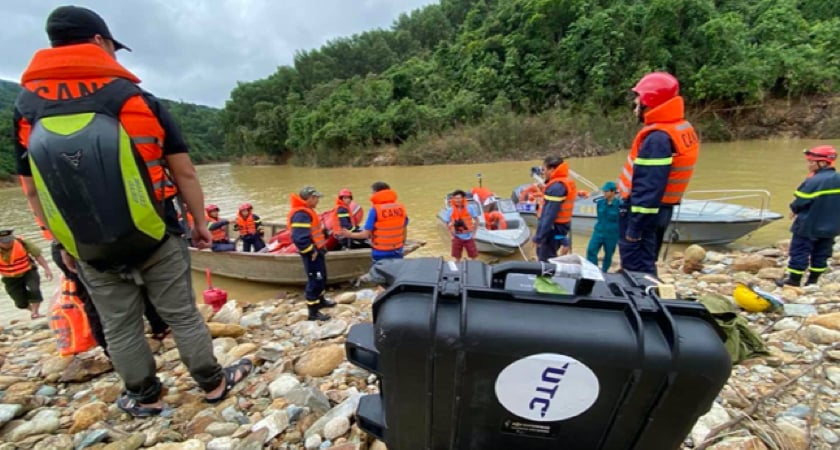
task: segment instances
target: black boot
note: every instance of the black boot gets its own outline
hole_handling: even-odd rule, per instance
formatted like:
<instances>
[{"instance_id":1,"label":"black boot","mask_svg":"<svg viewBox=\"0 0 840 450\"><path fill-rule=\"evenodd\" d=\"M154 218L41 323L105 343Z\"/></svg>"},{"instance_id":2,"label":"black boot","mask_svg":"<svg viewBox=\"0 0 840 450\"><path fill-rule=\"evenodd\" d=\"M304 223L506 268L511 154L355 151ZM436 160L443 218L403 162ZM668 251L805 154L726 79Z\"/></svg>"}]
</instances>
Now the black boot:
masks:
<instances>
[{"instance_id":1,"label":"black boot","mask_svg":"<svg viewBox=\"0 0 840 450\"><path fill-rule=\"evenodd\" d=\"M822 272L815 272L811 271L807 280L805 286L815 284L817 283L820 276L821 276Z\"/></svg>"},{"instance_id":2,"label":"black boot","mask_svg":"<svg viewBox=\"0 0 840 450\"><path fill-rule=\"evenodd\" d=\"M777 286L780 287L787 285L787 286L791 286L800 287L801 283L802 274L788 273L787 277L782 280L775 280Z\"/></svg>"},{"instance_id":3,"label":"black boot","mask_svg":"<svg viewBox=\"0 0 840 450\"><path fill-rule=\"evenodd\" d=\"M316 303L315 305L308 305L308 319L306 320L313 321L326 321L330 319L331 316L320 313L319 307Z\"/></svg>"},{"instance_id":4,"label":"black boot","mask_svg":"<svg viewBox=\"0 0 840 450\"><path fill-rule=\"evenodd\" d=\"M336 302L326 299L326 297L322 295L319 299L318 307L323 308L330 308L336 306Z\"/></svg>"}]
</instances>

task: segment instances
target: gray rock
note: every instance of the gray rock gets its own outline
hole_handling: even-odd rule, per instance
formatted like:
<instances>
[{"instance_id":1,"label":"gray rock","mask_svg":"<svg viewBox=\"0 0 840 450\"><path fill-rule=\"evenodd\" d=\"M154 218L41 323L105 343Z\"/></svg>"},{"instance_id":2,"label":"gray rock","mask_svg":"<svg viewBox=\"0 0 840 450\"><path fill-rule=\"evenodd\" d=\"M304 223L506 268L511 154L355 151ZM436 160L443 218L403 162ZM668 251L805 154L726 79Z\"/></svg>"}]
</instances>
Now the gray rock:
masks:
<instances>
[{"instance_id":1,"label":"gray rock","mask_svg":"<svg viewBox=\"0 0 840 450\"><path fill-rule=\"evenodd\" d=\"M318 446L319 450L325 450L330 448L331 446L332 448L332 443L330 440L326 440L321 443L321 444L319 447Z\"/></svg>"},{"instance_id":2,"label":"gray rock","mask_svg":"<svg viewBox=\"0 0 840 450\"><path fill-rule=\"evenodd\" d=\"M313 412L317 414L323 414L330 410L330 404L328 398L318 389L314 387L300 386L292 390L285 396L289 403L307 407Z\"/></svg>"},{"instance_id":3,"label":"gray rock","mask_svg":"<svg viewBox=\"0 0 840 450\"><path fill-rule=\"evenodd\" d=\"M712 429L728 421L730 417L726 410L722 406L715 402L708 413L701 417L700 417L691 431L690 436L695 443L703 442Z\"/></svg>"},{"instance_id":4,"label":"gray rock","mask_svg":"<svg viewBox=\"0 0 840 450\"><path fill-rule=\"evenodd\" d=\"M228 437L220 437L212 439L208 442L206 446L206 450L234 450L239 442L239 439Z\"/></svg>"},{"instance_id":5,"label":"gray rock","mask_svg":"<svg viewBox=\"0 0 840 450\"><path fill-rule=\"evenodd\" d=\"M55 387L47 385L43 385L45 386L41 386L36 392L35 395L37 395L49 397L56 395L57 391Z\"/></svg>"},{"instance_id":6,"label":"gray rock","mask_svg":"<svg viewBox=\"0 0 840 450\"><path fill-rule=\"evenodd\" d=\"M75 450L82 450L86 448L90 447L107 439L109 435L107 430L101 429L96 430L83 434L77 433L74 439L75 443Z\"/></svg>"},{"instance_id":7,"label":"gray rock","mask_svg":"<svg viewBox=\"0 0 840 450\"><path fill-rule=\"evenodd\" d=\"M798 404L781 413L781 416L796 417L796 418L805 419L811 413L811 409L808 405Z\"/></svg>"},{"instance_id":8,"label":"gray rock","mask_svg":"<svg viewBox=\"0 0 840 450\"><path fill-rule=\"evenodd\" d=\"M59 428L60 424L60 412L55 409L45 409L40 411L31 419L16 428L9 433L9 438L13 441L19 441L31 436L39 434L51 434Z\"/></svg>"},{"instance_id":9,"label":"gray rock","mask_svg":"<svg viewBox=\"0 0 840 450\"><path fill-rule=\"evenodd\" d=\"M286 396L289 392L298 387L301 383L294 375L288 374L283 374L269 384L269 391L272 399Z\"/></svg>"},{"instance_id":10,"label":"gray rock","mask_svg":"<svg viewBox=\"0 0 840 450\"><path fill-rule=\"evenodd\" d=\"M840 437L834 432L824 427L818 427L815 432L818 437L827 443L832 444L836 444L840 441Z\"/></svg>"},{"instance_id":11,"label":"gray rock","mask_svg":"<svg viewBox=\"0 0 840 450\"><path fill-rule=\"evenodd\" d=\"M334 337L341 335L346 331L348 326L346 322L342 320L338 319L334 319L327 322L322 325L319 330L319 339L326 339Z\"/></svg>"},{"instance_id":12,"label":"gray rock","mask_svg":"<svg viewBox=\"0 0 840 450\"><path fill-rule=\"evenodd\" d=\"M58 434L56 435L49 436L37 443L33 448L33 450L72 450L74 449L72 436L68 434Z\"/></svg>"},{"instance_id":13,"label":"gray rock","mask_svg":"<svg viewBox=\"0 0 840 450\"><path fill-rule=\"evenodd\" d=\"M257 328L262 327L263 323L263 319L267 313L264 311L256 311L243 315L239 323L242 327L247 328Z\"/></svg>"},{"instance_id":14,"label":"gray rock","mask_svg":"<svg viewBox=\"0 0 840 450\"><path fill-rule=\"evenodd\" d=\"M833 366L831 367L826 367L825 372L827 377L835 386L840 387L840 367Z\"/></svg>"},{"instance_id":15,"label":"gray rock","mask_svg":"<svg viewBox=\"0 0 840 450\"><path fill-rule=\"evenodd\" d=\"M315 434L310 436L305 439L304 446L305 450L314 450L319 449L322 442L321 435Z\"/></svg>"},{"instance_id":16,"label":"gray rock","mask_svg":"<svg viewBox=\"0 0 840 450\"><path fill-rule=\"evenodd\" d=\"M287 414L291 423L296 422L300 417L304 410L305 409L295 405L289 405L286 409Z\"/></svg>"},{"instance_id":17,"label":"gray rock","mask_svg":"<svg viewBox=\"0 0 840 450\"><path fill-rule=\"evenodd\" d=\"M799 321L791 317L785 317L774 324L773 329L779 331L790 329L797 329L801 325Z\"/></svg>"},{"instance_id":18,"label":"gray rock","mask_svg":"<svg viewBox=\"0 0 840 450\"><path fill-rule=\"evenodd\" d=\"M346 417L340 416L334 418L325 424L324 429L324 437L331 440L340 437L350 430L350 420Z\"/></svg>"},{"instance_id":19,"label":"gray rock","mask_svg":"<svg viewBox=\"0 0 840 450\"><path fill-rule=\"evenodd\" d=\"M786 303L784 306L784 315L787 317L807 317L818 314L816 308L812 305Z\"/></svg>"},{"instance_id":20,"label":"gray rock","mask_svg":"<svg viewBox=\"0 0 840 450\"><path fill-rule=\"evenodd\" d=\"M831 425L835 426L840 425L840 416L837 415L830 412L825 412L820 415L820 420L822 423Z\"/></svg>"},{"instance_id":21,"label":"gray rock","mask_svg":"<svg viewBox=\"0 0 840 450\"><path fill-rule=\"evenodd\" d=\"M255 432L261 429L266 429L267 433L263 443L266 443L284 431L289 425L289 421L288 416L285 411L275 411L263 419L252 426L251 431Z\"/></svg>"},{"instance_id":22,"label":"gray rock","mask_svg":"<svg viewBox=\"0 0 840 450\"><path fill-rule=\"evenodd\" d=\"M216 422L210 424L205 428L205 432L215 437L223 437L232 435L240 426L238 423L226 422Z\"/></svg>"},{"instance_id":23,"label":"gray rock","mask_svg":"<svg viewBox=\"0 0 840 450\"><path fill-rule=\"evenodd\" d=\"M246 424L250 422L247 416L238 410L233 406L229 406L222 411L221 415L226 421L236 423L242 425Z\"/></svg>"},{"instance_id":24,"label":"gray rock","mask_svg":"<svg viewBox=\"0 0 840 450\"><path fill-rule=\"evenodd\" d=\"M215 322L230 324L239 324L242 317L242 310L237 306L237 302L234 300L230 300L225 303L219 311L212 316L212 321Z\"/></svg>"},{"instance_id":25,"label":"gray rock","mask_svg":"<svg viewBox=\"0 0 840 450\"><path fill-rule=\"evenodd\" d=\"M282 357L285 351L285 347L278 343L270 343L261 347L256 354L256 357L267 361L274 362L279 361Z\"/></svg>"},{"instance_id":26,"label":"gray rock","mask_svg":"<svg viewBox=\"0 0 840 450\"><path fill-rule=\"evenodd\" d=\"M345 401L333 408L310 426L306 431L304 435L306 438L318 434L323 434L325 426L334 419L339 417L350 418L355 412L358 406L361 396L361 395L355 388L351 388L347 391L350 393L348 398Z\"/></svg>"},{"instance_id":27,"label":"gray rock","mask_svg":"<svg viewBox=\"0 0 840 450\"><path fill-rule=\"evenodd\" d=\"M783 351L790 353L802 353L808 350L803 346L786 341L782 343L782 347Z\"/></svg>"},{"instance_id":28,"label":"gray rock","mask_svg":"<svg viewBox=\"0 0 840 450\"><path fill-rule=\"evenodd\" d=\"M21 413L23 408L22 405L16 404L0 404L0 427L13 419Z\"/></svg>"}]
</instances>

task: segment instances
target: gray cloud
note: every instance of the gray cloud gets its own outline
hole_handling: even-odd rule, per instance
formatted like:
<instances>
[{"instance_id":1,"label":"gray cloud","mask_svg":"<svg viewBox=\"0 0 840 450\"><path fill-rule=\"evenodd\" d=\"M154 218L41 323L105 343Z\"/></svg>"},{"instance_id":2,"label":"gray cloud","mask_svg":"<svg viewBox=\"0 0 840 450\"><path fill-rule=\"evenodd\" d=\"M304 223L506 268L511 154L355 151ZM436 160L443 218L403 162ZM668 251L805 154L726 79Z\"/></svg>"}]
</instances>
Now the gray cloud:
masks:
<instances>
[{"instance_id":1,"label":"gray cloud","mask_svg":"<svg viewBox=\"0 0 840 450\"><path fill-rule=\"evenodd\" d=\"M129 1L89 0L83 3L51 0L31 0L27 2L3 2L1 9L4 25L0 30L0 42L4 42L0 64L0 78L17 81L35 50L49 46L44 27L46 17L52 9L63 4L79 4L97 11L107 22L114 37L132 48L133 52L120 52L118 56L121 62L143 80L143 87L161 97L222 107L237 81L250 81L269 76L279 66L292 64L295 51L321 47L327 40L350 35L374 28L388 28L399 15L437 0L135 0Z\"/></svg>"}]
</instances>

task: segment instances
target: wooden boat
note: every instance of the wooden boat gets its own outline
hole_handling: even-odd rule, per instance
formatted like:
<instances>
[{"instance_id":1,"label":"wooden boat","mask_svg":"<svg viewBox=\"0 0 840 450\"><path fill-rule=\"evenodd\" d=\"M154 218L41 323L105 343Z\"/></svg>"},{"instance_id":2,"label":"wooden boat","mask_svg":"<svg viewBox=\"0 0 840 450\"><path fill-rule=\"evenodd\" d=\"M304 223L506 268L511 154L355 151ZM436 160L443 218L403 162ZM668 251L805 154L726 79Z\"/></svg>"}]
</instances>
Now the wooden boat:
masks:
<instances>
[{"instance_id":1,"label":"wooden boat","mask_svg":"<svg viewBox=\"0 0 840 450\"><path fill-rule=\"evenodd\" d=\"M203 271L208 268L211 274L244 280L286 285L305 285L307 281L299 254L228 252L213 252L208 249L201 250L190 247L191 267L193 271ZM328 280L330 284L350 281L368 272L371 266L371 248L329 251L326 256ZM266 236L272 236L286 228L284 224L263 222ZM422 241L407 240L404 249L406 256L426 244Z\"/></svg>"},{"instance_id":2,"label":"wooden boat","mask_svg":"<svg viewBox=\"0 0 840 450\"><path fill-rule=\"evenodd\" d=\"M767 190L696 190L686 192L682 205L675 206L670 226L665 234L665 239L673 238L673 242L689 244L720 245L733 242L776 220L780 219L783 215L769 210L770 194ZM592 194L587 198L576 198L573 212L572 231L578 234L592 234L597 217L595 201L603 195L595 184L576 173L571 172L575 179L589 189ZM531 226L536 226L537 216L535 205L519 201L521 190L531 184L527 183L514 188L511 198L516 204L516 209ZM748 207L739 203L744 202L757 203L756 207Z\"/></svg>"}]
</instances>

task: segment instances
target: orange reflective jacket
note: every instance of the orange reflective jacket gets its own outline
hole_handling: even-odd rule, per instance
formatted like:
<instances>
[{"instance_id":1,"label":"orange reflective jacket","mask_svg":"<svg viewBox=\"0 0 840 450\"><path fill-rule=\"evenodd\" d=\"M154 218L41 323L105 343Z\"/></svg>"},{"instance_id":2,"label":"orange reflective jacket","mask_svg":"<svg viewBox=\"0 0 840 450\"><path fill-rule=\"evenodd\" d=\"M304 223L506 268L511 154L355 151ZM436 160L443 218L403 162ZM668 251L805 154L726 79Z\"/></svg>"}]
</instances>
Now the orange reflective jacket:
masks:
<instances>
[{"instance_id":1,"label":"orange reflective jacket","mask_svg":"<svg viewBox=\"0 0 840 450\"><path fill-rule=\"evenodd\" d=\"M310 228L311 237L313 245L318 249L324 248L326 243L326 237L318 214L297 194L292 193L291 196L291 209L287 217L287 229L290 230L295 226L304 225L304 224L292 224L292 218L296 213L302 211L307 213L311 219L311 223L305 225Z\"/></svg>"},{"instance_id":2,"label":"orange reflective jacket","mask_svg":"<svg viewBox=\"0 0 840 450\"><path fill-rule=\"evenodd\" d=\"M257 228L256 224L254 220L253 214L249 213L247 217L243 217L241 213L237 213L237 226L240 236L252 235L257 233Z\"/></svg>"},{"instance_id":3,"label":"orange reflective jacket","mask_svg":"<svg viewBox=\"0 0 840 450\"><path fill-rule=\"evenodd\" d=\"M466 229L462 230L454 230L459 233L470 232L473 228L473 219L470 214L467 202L465 200L463 205L456 204L454 200L450 199L450 205L451 211L448 226L449 224L450 229L454 229L455 221L462 220Z\"/></svg>"},{"instance_id":4,"label":"orange reflective jacket","mask_svg":"<svg viewBox=\"0 0 840 450\"><path fill-rule=\"evenodd\" d=\"M211 230L211 238L213 242L222 241L227 240L227 235L225 227L220 227L214 230ZM208 229L213 224L220 221L220 219L214 218L208 215L205 216L208 225Z\"/></svg>"},{"instance_id":5,"label":"orange reflective jacket","mask_svg":"<svg viewBox=\"0 0 840 450\"><path fill-rule=\"evenodd\" d=\"M507 229L507 225L504 216L501 212L497 211L492 211L484 213L486 228L492 230L502 230Z\"/></svg>"},{"instance_id":6,"label":"orange reflective jacket","mask_svg":"<svg viewBox=\"0 0 840 450\"><path fill-rule=\"evenodd\" d=\"M570 223L573 214L575 198L577 197L577 192L576 185L573 179L569 178L568 164L564 162L553 171L550 179L546 185L543 192L555 183L562 183L566 189L566 196L558 199L548 195L544 195L545 200L562 202L560 210L554 220L554 223L563 224Z\"/></svg>"},{"instance_id":7,"label":"orange reflective jacket","mask_svg":"<svg viewBox=\"0 0 840 450\"><path fill-rule=\"evenodd\" d=\"M370 198L372 203L372 207L376 214L376 219L372 233L371 244L372 248L381 251L389 251L401 249L404 246L406 234L406 222L407 214L405 208L402 203L397 202L397 195L392 189L384 189L373 194Z\"/></svg>"},{"instance_id":8,"label":"orange reflective jacket","mask_svg":"<svg viewBox=\"0 0 840 450\"><path fill-rule=\"evenodd\" d=\"M652 131L662 131L668 134L675 150L672 157L671 167L665 191L661 200L661 204L672 205L680 203L692 176L695 164L699 154L699 140L693 126L684 119L684 106L682 97L678 96L649 111L645 115L645 122L646 126L637 133L622 172L619 177L618 190L622 198L628 199L632 190L633 168L640 148L646 136Z\"/></svg>"},{"instance_id":9,"label":"orange reflective jacket","mask_svg":"<svg viewBox=\"0 0 840 450\"><path fill-rule=\"evenodd\" d=\"M17 237L14 242L7 259L0 257L0 276L5 277L17 277L21 276L27 272L32 268L31 260L28 252L22 242L21 237Z\"/></svg>"},{"instance_id":10,"label":"orange reflective jacket","mask_svg":"<svg viewBox=\"0 0 840 450\"><path fill-rule=\"evenodd\" d=\"M474 187L470 190L472 195L478 198L479 201L482 205L489 198L494 195L489 189L482 187Z\"/></svg>"},{"instance_id":11,"label":"orange reflective jacket","mask_svg":"<svg viewBox=\"0 0 840 450\"><path fill-rule=\"evenodd\" d=\"M351 224L351 230L355 230L357 228L359 221L356 214L352 212L353 205L357 206L353 202L349 205L342 201L340 197L336 199L335 207L331 211L332 216L330 219L331 230L334 232L338 231L342 229L340 218L347 218Z\"/></svg>"},{"instance_id":12,"label":"orange reflective jacket","mask_svg":"<svg viewBox=\"0 0 840 450\"><path fill-rule=\"evenodd\" d=\"M94 347L96 343L90 328L88 319L84 311L83 303L79 297L75 282L62 277L61 294L60 300L54 303L50 312L50 327L57 336L57 346L60 356L66 356L84 352Z\"/></svg>"},{"instance_id":13,"label":"orange reflective jacket","mask_svg":"<svg viewBox=\"0 0 840 450\"><path fill-rule=\"evenodd\" d=\"M121 78L136 84L141 81L95 44L79 44L38 50L22 76L21 83L24 88L45 99L61 102L91 95L113 80ZM141 94L129 98L123 105L118 119L131 139L132 143L145 163L158 201L174 196L178 192L166 173L162 146L165 139L165 133L154 112L149 107ZM21 144L28 148L29 134L32 126L25 118L19 121L19 131L18 138Z\"/></svg>"}]
</instances>

